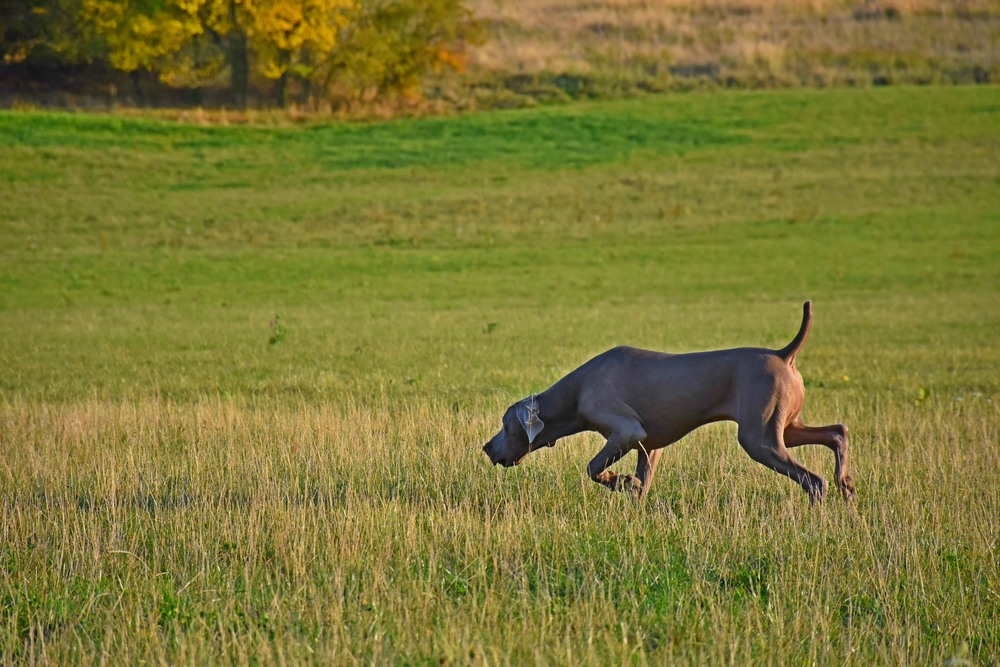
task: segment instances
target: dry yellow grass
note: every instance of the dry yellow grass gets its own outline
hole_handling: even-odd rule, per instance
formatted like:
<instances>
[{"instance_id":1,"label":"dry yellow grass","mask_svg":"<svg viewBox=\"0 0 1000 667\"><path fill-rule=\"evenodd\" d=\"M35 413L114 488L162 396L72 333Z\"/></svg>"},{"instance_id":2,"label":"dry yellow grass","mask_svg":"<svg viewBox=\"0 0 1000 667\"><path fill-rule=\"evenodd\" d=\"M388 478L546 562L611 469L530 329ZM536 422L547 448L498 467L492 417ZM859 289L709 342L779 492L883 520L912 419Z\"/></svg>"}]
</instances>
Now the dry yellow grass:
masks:
<instances>
[{"instance_id":1,"label":"dry yellow grass","mask_svg":"<svg viewBox=\"0 0 1000 667\"><path fill-rule=\"evenodd\" d=\"M760 655L809 664L938 663L958 655L986 662L996 657L1000 496L982 473L1000 468L1000 412L994 404L859 409L821 404L815 410L845 414L860 434L855 467L860 493L856 508L836 500L811 509L799 490L751 461L737 447L730 427L711 427L666 452L654 493L645 505L609 493L586 480L582 467L598 444L593 436L574 437L513 471L490 470L474 444L495 425L493 409L460 414L425 400L387 410L350 406L272 405L213 399L188 405L149 401L0 405L5 465L0 470L0 559L0 657L58 665L75 659L121 662L404 662L428 660L475 664L675 662L745 663ZM806 460L828 473L828 453L816 451Z\"/></svg>"},{"instance_id":2,"label":"dry yellow grass","mask_svg":"<svg viewBox=\"0 0 1000 667\"><path fill-rule=\"evenodd\" d=\"M835 0L715 0L607 0L583 3L560 0L475 0L468 5L490 26L490 41L473 52L472 64L478 71L541 76L563 74L625 80L624 87L663 89L708 83L743 86L783 86L945 81L972 82L996 78L999 63L995 45L1000 31L1000 4L990 1L946 2L926 0L871 2ZM600 91L611 84L595 85Z\"/></svg>"}]
</instances>

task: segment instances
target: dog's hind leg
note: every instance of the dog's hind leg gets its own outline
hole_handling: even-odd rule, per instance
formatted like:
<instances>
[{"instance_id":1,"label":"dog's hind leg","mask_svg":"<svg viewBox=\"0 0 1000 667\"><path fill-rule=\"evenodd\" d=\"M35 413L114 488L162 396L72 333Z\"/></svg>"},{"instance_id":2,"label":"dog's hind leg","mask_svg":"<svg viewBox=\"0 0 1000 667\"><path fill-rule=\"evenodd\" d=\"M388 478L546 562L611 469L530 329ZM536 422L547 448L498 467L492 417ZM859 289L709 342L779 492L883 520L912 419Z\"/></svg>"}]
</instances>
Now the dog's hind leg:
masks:
<instances>
[{"instance_id":1,"label":"dog's hind leg","mask_svg":"<svg viewBox=\"0 0 1000 667\"><path fill-rule=\"evenodd\" d=\"M817 427L794 423L784 430L783 438L785 446L789 448L812 444L823 445L832 450L835 456L835 482L846 500L852 500L855 496L855 485L849 469L849 456L848 431L847 427L841 424Z\"/></svg>"},{"instance_id":2,"label":"dog's hind leg","mask_svg":"<svg viewBox=\"0 0 1000 667\"><path fill-rule=\"evenodd\" d=\"M652 482L660 457L663 453L663 449L656 449L648 452L644 447L639 447L635 478L638 479L642 486L640 493L640 498L644 499L647 495L650 489Z\"/></svg>"},{"instance_id":3,"label":"dog's hind leg","mask_svg":"<svg viewBox=\"0 0 1000 667\"><path fill-rule=\"evenodd\" d=\"M825 494L827 485L825 480L798 462L785 447L783 440L783 432L776 427L774 419L765 425L739 426L738 439L745 451L756 461L798 483L809 495L811 503L821 502Z\"/></svg>"}]
</instances>

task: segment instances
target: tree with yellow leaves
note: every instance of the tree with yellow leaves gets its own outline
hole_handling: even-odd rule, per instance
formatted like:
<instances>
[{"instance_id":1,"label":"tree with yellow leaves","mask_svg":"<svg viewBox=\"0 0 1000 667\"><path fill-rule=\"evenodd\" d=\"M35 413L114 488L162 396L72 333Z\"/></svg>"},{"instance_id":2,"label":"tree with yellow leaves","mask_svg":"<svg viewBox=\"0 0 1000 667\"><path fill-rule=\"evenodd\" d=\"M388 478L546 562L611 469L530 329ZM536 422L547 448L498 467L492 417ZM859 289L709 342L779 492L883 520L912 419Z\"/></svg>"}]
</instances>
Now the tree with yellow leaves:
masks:
<instances>
[{"instance_id":1,"label":"tree with yellow leaves","mask_svg":"<svg viewBox=\"0 0 1000 667\"><path fill-rule=\"evenodd\" d=\"M109 63L125 72L143 69L157 72L162 81L170 85L191 86L214 81L228 65L234 98L238 106L245 105L251 67L264 77L279 81L278 91L279 103L284 104L285 87L289 74L307 79L312 73L312 63L319 61L337 47L339 33L347 26L348 14L355 6L357 0L81 0L81 15L89 29L106 43Z\"/></svg>"},{"instance_id":2,"label":"tree with yellow leaves","mask_svg":"<svg viewBox=\"0 0 1000 667\"><path fill-rule=\"evenodd\" d=\"M6 23L0 22L0 55L5 63L18 63L38 53L55 62L74 63L105 62L124 72L152 71L166 85L185 88L218 87L228 82L236 107L246 106L251 79L273 80L278 103L284 105L290 82L303 98L325 97L346 104L380 102L388 98L419 99L421 79L426 73L463 67L466 43L479 41L483 31L462 0L8 0L13 8Z\"/></svg>"},{"instance_id":3,"label":"tree with yellow leaves","mask_svg":"<svg viewBox=\"0 0 1000 667\"><path fill-rule=\"evenodd\" d=\"M317 63L321 62L337 47L340 34L349 24L349 13L357 6L354 0L243 0L239 12L245 16L246 35L256 56L257 67L262 75L278 81L278 103L284 106L287 84L290 74L306 81L313 76Z\"/></svg>"},{"instance_id":4,"label":"tree with yellow leaves","mask_svg":"<svg viewBox=\"0 0 1000 667\"><path fill-rule=\"evenodd\" d=\"M349 26L342 36L340 47L332 52L327 60L316 68L314 80L327 96L363 105L378 100L397 97L412 101L421 97L420 83L424 74L452 70L460 71L465 67L467 45L481 42L484 36L482 25L461 0L362 0L351 15Z\"/></svg>"},{"instance_id":5,"label":"tree with yellow leaves","mask_svg":"<svg viewBox=\"0 0 1000 667\"><path fill-rule=\"evenodd\" d=\"M201 0L168 0L162 3L143 2L139 0L81 0L81 17L86 30L104 42L109 63L117 69L129 72L144 69L158 72L162 81L172 85L195 85L203 76L222 65L221 58L209 58L202 62L195 62L191 51L198 52L197 45L206 32L206 26L199 14Z\"/></svg>"}]
</instances>

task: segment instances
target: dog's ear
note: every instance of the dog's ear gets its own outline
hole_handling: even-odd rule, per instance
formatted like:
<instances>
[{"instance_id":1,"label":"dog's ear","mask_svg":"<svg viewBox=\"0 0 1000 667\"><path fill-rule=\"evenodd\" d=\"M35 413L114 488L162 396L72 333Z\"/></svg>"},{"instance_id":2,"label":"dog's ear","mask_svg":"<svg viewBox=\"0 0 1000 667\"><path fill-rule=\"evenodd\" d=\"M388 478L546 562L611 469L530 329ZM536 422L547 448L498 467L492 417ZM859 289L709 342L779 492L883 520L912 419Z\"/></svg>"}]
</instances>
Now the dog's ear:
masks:
<instances>
[{"instance_id":1,"label":"dog's ear","mask_svg":"<svg viewBox=\"0 0 1000 667\"><path fill-rule=\"evenodd\" d=\"M533 394L531 397L522 401L517 404L516 413L519 420L526 432L528 436L529 445L534 443L534 440L544 427L544 423L539 416L539 407L536 399Z\"/></svg>"}]
</instances>

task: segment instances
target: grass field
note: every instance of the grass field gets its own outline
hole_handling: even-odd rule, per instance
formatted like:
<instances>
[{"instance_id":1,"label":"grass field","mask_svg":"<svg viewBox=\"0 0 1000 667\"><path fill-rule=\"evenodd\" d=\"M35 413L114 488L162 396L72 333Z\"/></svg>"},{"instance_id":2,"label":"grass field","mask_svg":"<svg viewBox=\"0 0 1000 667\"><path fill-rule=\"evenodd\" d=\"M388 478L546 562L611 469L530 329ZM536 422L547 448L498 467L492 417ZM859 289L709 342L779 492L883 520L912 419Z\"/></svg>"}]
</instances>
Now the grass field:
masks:
<instances>
[{"instance_id":1,"label":"grass field","mask_svg":"<svg viewBox=\"0 0 1000 667\"><path fill-rule=\"evenodd\" d=\"M489 40L471 50L469 79L481 104L519 105L551 100L640 95L648 92L710 88L781 88L943 83L1000 82L1000 60L996 46L1000 33L1000 5L994 0L595 0L470 0L469 6L483 20Z\"/></svg>"},{"instance_id":2,"label":"grass field","mask_svg":"<svg viewBox=\"0 0 1000 667\"><path fill-rule=\"evenodd\" d=\"M440 119L288 128L207 127L80 115L0 112L0 662L502 664L997 664L1000 659L1000 449L1000 89L898 87L862 90L692 94ZM491 469L479 448L496 430L505 407L617 343L678 352L741 345L782 346L793 336L805 298L814 300L815 324L798 363L807 384L806 421L850 425L858 503L812 506L798 487L749 460L728 424L707 427L667 450L646 503L608 493L587 479L583 468L601 443L595 435L576 436L510 470ZM796 455L830 479L833 459L824 449Z\"/></svg>"}]
</instances>

